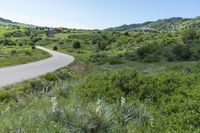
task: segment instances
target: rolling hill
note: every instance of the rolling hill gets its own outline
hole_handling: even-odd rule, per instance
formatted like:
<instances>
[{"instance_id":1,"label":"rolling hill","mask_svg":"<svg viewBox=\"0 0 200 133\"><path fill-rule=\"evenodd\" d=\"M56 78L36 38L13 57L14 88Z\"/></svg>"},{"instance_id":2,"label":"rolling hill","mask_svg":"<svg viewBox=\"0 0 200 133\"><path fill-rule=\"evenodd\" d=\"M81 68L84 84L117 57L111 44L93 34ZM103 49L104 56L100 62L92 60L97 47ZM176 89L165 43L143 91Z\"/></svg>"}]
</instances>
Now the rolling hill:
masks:
<instances>
[{"instance_id":1,"label":"rolling hill","mask_svg":"<svg viewBox=\"0 0 200 133\"><path fill-rule=\"evenodd\" d=\"M28 27L33 25L31 25L18 22L15 22L11 20L0 17L0 26L1 30L7 28L5 27L9 28L7 27L11 28L15 28L14 29L18 27Z\"/></svg>"},{"instance_id":2,"label":"rolling hill","mask_svg":"<svg viewBox=\"0 0 200 133\"><path fill-rule=\"evenodd\" d=\"M127 32L131 31L140 30L144 29L149 28L159 31L166 31L179 30L188 28L199 29L200 27L200 17L193 18L193 19L177 17L172 17L174 18L164 19L160 19L156 21L151 21L139 24L121 25L123 26L109 28L105 30L114 31L122 31Z\"/></svg>"},{"instance_id":3,"label":"rolling hill","mask_svg":"<svg viewBox=\"0 0 200 133\"><path fill-rule=\"evenodd\" d=\"M10 20L6 19L0 17L0 22L10 23L14 23Z\"/></svg>"},{"instance_id":4,"label":"rolling hill","mask_svg":"<svg viewBox=\"0 0 200 133\"><path fill-rule=\"evenodd\" d=\"M12 26L13 22L0 22L0 60L3 59L2 64L9 63L13 60L13 64L20 64L27 56L30 62L35 57L41 57L41 54L35 53L35 46L42 46L72 55L76 58L75 62L69 66L55 72L44 75L35 79L0 90L0 132L85 132L89 133L98 132L104 133L111 132L168 132L199 132L200 130L200 73L200 30L190 30L175 32L169 30L177 30L189 27L198 28L200 19L199 17L192 19L175 18L167 19L163 19L153 22L148 22L141 24L126 25L112 29L121 32L90 30L81 30L61 28L35 27ZM159 30L164 32L147 33L135 32L126 34L124 31L142 30L140 29ZM4 75L9 76L8 80L14 78L6 74ZM45 67L50 68L49 63ZM20 26L20 23L15 24ZM27 52L26 48L30 49ZM20 73L24 74L21 70Z\"/></svg>"}]
</instances>

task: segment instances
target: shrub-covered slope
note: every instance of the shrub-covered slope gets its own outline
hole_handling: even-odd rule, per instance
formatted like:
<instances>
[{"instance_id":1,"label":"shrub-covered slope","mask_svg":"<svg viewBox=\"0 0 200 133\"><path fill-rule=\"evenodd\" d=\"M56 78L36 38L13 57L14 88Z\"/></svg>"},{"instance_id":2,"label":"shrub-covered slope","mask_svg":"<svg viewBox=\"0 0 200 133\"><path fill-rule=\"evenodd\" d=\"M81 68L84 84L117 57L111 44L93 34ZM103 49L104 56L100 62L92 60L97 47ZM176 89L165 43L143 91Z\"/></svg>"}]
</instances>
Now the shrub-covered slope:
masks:
<instances>
[{"instance_id":1,"label":"shrub-covered slope","mask_svg":"<svg viewBox=\"0 0 200 133\"><path fill-rule=\"evenodd\" d=\"M197 17L193 19L186 19L178 17L174 17L174 18L165 19L161 19L154 22L147 22L140 24L123 25L118 27L112 28L107 29L107 30L118 31L131 31L140 30L144 29L151 28L157 31L172 31L184 29L189 28L195 29L199 29L200 27L200 17Z\"/></svg>"}]
</instances>

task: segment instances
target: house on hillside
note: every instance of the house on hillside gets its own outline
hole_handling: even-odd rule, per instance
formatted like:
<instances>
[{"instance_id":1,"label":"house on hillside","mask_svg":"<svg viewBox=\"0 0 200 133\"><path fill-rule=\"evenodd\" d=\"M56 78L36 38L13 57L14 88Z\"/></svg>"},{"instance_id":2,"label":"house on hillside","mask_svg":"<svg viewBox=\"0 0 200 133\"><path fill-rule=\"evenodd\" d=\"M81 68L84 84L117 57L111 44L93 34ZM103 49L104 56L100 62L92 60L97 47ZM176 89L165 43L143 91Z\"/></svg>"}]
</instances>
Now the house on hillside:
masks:
<instances>
[{"instance_id":1,"label":"house on hillside","mask_svg":"<svg viewBox=\"0 0 200 133\"><path fill-rule=\"evenodd\" d=\"M177 31L176 29L172 29L171 32L173 33Z\"/></svg>"},{"instance_id":2,"label":"house on hillside","mask_svg":"<svg viewBox=\"0 0 200 133\"><path fill-rule=\"evenodd\" d=\"M140 31L145 32L156 32L156 30L152 28L141 28Z\"/></svg>"}]
</instances>

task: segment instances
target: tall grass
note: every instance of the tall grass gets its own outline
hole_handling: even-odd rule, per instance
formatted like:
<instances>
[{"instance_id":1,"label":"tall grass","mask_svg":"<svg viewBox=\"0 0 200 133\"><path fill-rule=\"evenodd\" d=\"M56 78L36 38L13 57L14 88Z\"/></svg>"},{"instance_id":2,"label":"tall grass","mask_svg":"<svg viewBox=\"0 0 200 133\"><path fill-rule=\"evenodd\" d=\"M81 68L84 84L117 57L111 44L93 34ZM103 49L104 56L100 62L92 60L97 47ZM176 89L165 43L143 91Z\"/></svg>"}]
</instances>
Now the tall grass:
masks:
<instances>
[{"instance_id":1,"label":"tall grass","mask_svg":"<svg viewBox=\"0 0 200 133\"><path fill-rule=\"evenodd\" d=\"M67 81L60 84L55 85L50 92L38 91L27 96L18 98L18 102L11 102L5 106L1 108L0 120L0 132L53 132L70 132L74 133L81 132L85 133L104 132L124 132L143 131L147 130L149 123L153 118L151 114L146 110L146 107L131 103L127 102L124 98L119 102L116 101L115 103L109 104L100 99L96 101L91 101L87 102L78 95L73 87L78 85L72 81Z\"/></svg>"}]
</instances>

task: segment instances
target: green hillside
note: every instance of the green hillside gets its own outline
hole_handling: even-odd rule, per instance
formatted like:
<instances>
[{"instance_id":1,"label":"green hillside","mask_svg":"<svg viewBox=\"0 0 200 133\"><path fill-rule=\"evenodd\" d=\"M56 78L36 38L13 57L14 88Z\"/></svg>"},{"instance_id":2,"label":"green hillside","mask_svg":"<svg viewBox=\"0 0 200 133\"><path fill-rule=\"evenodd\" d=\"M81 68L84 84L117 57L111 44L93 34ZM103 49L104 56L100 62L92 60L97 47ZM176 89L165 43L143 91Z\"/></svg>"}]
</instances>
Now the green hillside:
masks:
<instances>
[{"instance_id":1,"label":"green hillside","mask_svg":"<svg viewBox=\"0 0 200 133\"><path fill-rule=\"evenodd\" d=\"M25 24L13 22L13 21L1 18L0 19L0 67L22 64L26 63L41 60L49 57L52 56L42 50L34 49L33 50L32 45L25 45L31 42L27 41L29 40L29 38L26 34L27 29L31 28L30 27L30 26Z\"/></svg>"},{"instance_id":2,"label":"green hillside","mask_svg":"<svg viewBox=\"0 0 200 133\"><path fill-rule=\"evenodd\" d=\"M126 31L124 32L131 31L140 30L146 28L151 28L157 31L170 31L175 30L173 31L180 30L188 28L196 29L200 28L200 17L197 17L193 19L187 19L178 17L174 17L174 18L165 19L161 19L154 22L147 22L140 24L123 25L118 27L110 28L109 28L105 30L122 31Z\"/></svg>"},{"instance_id":3,"label":"green hillside","mask_svg":"<svg viewBox=\"0 0 200 133\"><path fill-rule=\"evenodd\" d=\"M12 23L12 21L7 19L1 18L0 16L0 22Z\"/></svg>"},{"instance_id":4,"label":"green hillside","mask_svg":"<svg viewBox=\"0 0 200 133\"><path fill-rule=\"evenodd\" d=\"M38 27L29 25L16 27L4 22L4 26L1 26L0 33L0 43L2 51L0 52L9 55L3 57L27 56L23 49L27 48L33 54L39 54L33 51L34 46L38 45L72 55L76 58L75 62L69 66L52 73L47 74L35 79L7 87L0 91L0 132L50 132L54 133L58 132L109 133L128 133L137 132L141 133L190 132L200 132L200 62L200 30L198 28L199 18L192 19L172 18L142 24L125 26L108 30L81 30L61 28ZM144 32L140 30L146 28L154 32ZM170 32L176 28L177 32ZM5 50L10 52L5 53Z\"/></svg>"},{"instance_id":5,"label":"green hillside","mask_svg":"<svg viewBox=\"0 0 200 133\"><path fill-rule=\"evenodd\" d=\"M0 17L0 35L4 34L3 33L18 29L28 27L32 26L30 25L21 23L10 21L12 20L5 19Z\"/></svg>"}]
</instances>

